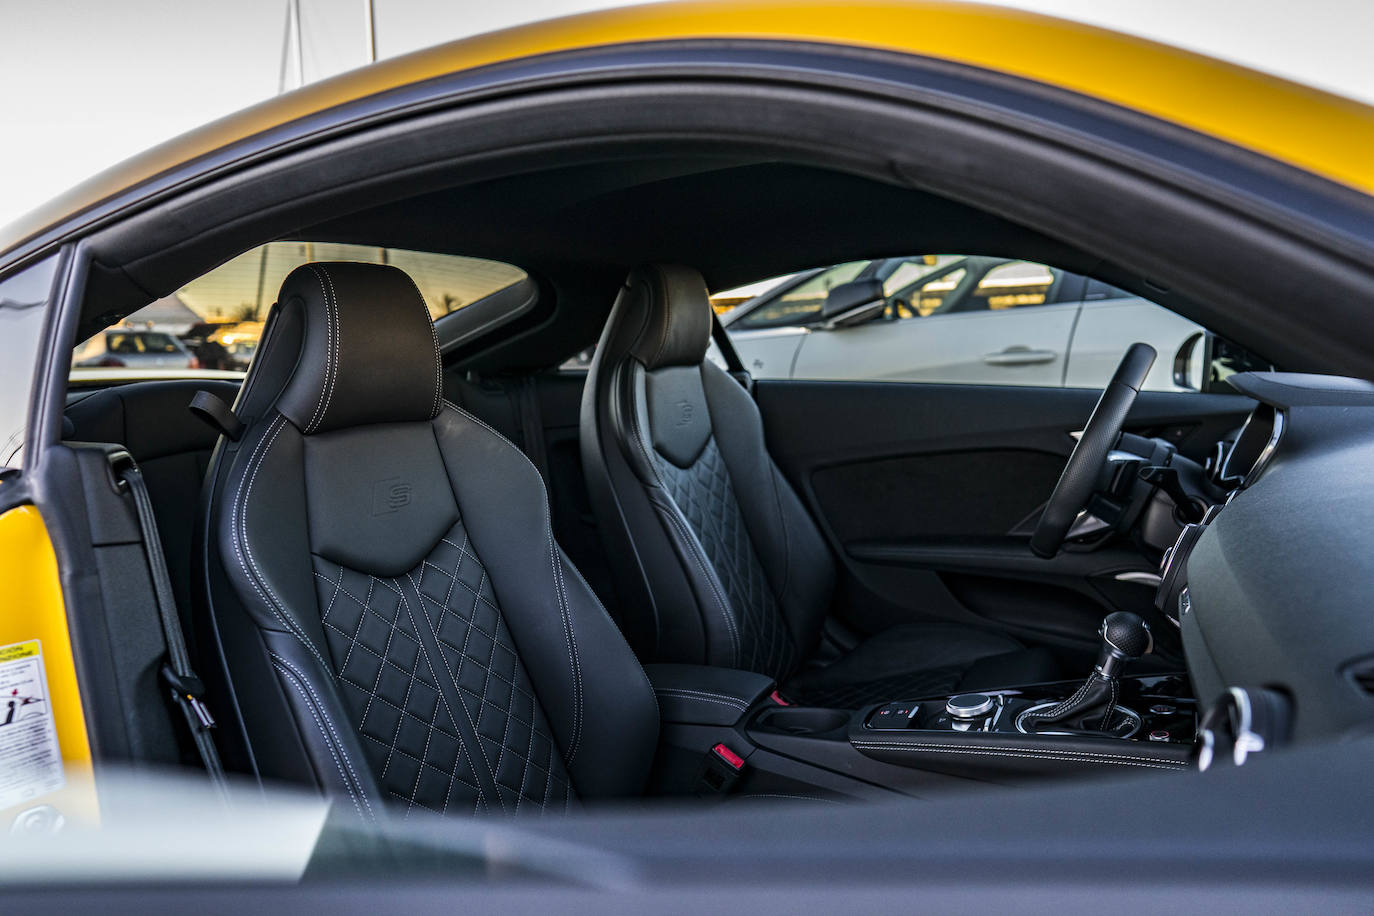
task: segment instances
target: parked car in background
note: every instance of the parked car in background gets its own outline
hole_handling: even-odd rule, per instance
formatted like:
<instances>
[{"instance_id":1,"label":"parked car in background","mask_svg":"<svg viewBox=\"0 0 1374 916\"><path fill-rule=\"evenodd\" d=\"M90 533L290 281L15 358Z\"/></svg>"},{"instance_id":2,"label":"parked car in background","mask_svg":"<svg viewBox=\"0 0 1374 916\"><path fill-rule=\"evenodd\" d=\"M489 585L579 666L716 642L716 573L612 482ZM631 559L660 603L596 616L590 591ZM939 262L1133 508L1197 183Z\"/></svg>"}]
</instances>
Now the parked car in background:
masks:
<instances>
[{"instance_id":1,"label":"parked car in background","mask_svg":"<svg viewBox=\"0 0 1374 916\"><path fill-rule=\"evenodd\" d=\"M73 352L73 368L99 367L141 369L200 369L199 360L183 342L170 332L149 327L136 327L121 325L108 329L88 339Z\"/></svg>"},{"instance_id":2,"label":"parked car in background","mask_svg":"<svg viewBox=\"0 0 1374 916\"><path fill-rule=\"evenodd\" d=\"M1168 309L1104 282L1037 263L993 257L939 254L847 262L800 273L722 315L721 319L750 373L761 378L900 380L976 384L1101 388L1109 380L1124 349L1137 340L1151 343L1160 354L1145 384L1155 390L1197 389L1202 380L1202 327Z\"/></svg>"}]
</instances>

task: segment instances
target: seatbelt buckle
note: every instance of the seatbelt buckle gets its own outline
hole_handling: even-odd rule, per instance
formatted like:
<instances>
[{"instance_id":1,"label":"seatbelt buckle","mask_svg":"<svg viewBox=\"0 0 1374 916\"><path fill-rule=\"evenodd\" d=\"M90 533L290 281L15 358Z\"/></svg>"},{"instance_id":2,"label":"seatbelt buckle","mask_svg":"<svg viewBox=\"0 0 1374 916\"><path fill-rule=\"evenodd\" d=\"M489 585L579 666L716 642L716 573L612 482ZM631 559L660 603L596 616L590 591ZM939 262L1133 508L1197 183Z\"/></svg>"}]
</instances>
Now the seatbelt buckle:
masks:
<instances>
[{"instance_id":1,"label":"seatbelt buckle","mask_svg":"<svg viewBox=\"0 0 1374 916\"><path fill-rule=\"evenodd\" d=\"M160 670L161 677L172 693L174 699L179 703L185 704L193 713L204 729L214 728L217 722L202 698L205 691L203 683L198 677L179 675L165 662Z\"/></svg>"},{"instance_id":2,"label":"seatbelt buckle","mask_svg":"<svg viewBox=\"0 0 1374 916\"><path fill-rule=\"evenodd\" d=\"M723 743L718 743L706 754L697 782L697 796L726 795L733 789L747 766L746 760Z\"/></svg>"}]
</instances>

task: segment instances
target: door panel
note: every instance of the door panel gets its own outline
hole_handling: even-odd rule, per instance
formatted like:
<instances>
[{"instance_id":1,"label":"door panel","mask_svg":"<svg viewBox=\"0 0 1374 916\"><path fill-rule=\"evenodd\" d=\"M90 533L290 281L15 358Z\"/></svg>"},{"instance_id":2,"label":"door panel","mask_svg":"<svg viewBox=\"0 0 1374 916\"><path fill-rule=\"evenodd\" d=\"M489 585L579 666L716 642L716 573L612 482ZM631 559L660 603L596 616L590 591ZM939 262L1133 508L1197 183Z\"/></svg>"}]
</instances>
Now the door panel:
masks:
<instances>
[{"instance_id":1,"label":"door panel","mask_svg":"<svg viewBox=\"0 0 1374 916\"><path fill-rule=\"evenodd\" d=\"M881 379L995 385L1061 386L1077 304L1044 306L937 314L894 321L876 321L850 328L816 331L803 339L792 376L799 379Z\"/></svg>"},{"instance_id":2,"label":"door panel","mask_svg":"<svg viewBox=\"0 0 1374 916\"><path fill-rule=\"evenodd\" d=\"M1089 553L1066 552L1049 562L1031 556L1023 535L1008 535L1049 496L1074 442L1069 433L1081 429L1100 394L1097 390L1045 388L764 380L756 389L771 454L812 511L839 559L842 572L836 612L842 621L867 634L917 619L955 620L991 628L1058 649L1068 658L1081 659L1094 647L1096 624L1112 609L1148 610L1153 590L1114 579L1117 572L1152 569L1152 564L1131 548L1110 548ZM1194 393L1142 392L1127 422L1131 431L1166 436L1200 457L1220 436L1240 425L1254 403L1243 397Z\"/></svg>"}]
</instances>

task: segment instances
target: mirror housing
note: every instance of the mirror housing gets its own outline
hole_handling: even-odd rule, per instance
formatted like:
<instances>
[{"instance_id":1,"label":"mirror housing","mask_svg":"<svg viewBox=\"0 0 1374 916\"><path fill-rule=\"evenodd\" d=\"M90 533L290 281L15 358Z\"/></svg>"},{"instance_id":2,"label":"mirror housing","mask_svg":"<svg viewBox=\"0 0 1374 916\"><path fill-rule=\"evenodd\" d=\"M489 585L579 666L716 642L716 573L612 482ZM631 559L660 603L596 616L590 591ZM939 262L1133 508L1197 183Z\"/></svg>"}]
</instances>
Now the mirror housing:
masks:
<instances>
[{"instance_id":1,"label":"mirror housing","mask_svg":"<svg viewBox=\"0 0 1374 916\"><path fill-rule=\"evenodd\" d=\"M874 319L882 315L887 305L882 281L876 278L851 281L835 286L829 292L821 311L821 318L826 327L833 328L851 327Z\"/></svg>"}]
</instances>

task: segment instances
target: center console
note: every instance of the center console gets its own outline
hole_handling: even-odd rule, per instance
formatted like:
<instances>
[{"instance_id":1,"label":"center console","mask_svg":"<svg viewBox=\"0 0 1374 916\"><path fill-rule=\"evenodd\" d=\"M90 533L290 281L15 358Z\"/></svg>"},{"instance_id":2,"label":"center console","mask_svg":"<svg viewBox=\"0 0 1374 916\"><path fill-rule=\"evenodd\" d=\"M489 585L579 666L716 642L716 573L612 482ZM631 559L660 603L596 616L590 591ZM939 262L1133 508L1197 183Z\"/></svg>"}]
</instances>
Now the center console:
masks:
<instances>
[{"instance_id":1,"label":"center console","mask_svg":"<svg viewBox=\"0 0 1374 916\"><path fill-rule=\"evenodd\" d=\"M664 718L659 790L671 794L725 792L774 797L806 796L874 797L891 791L926 798L988 784L1018 785L1055 778L1183 770L1191 766L1199 712L1184 674L1129 676L1122 671L1131 659L1148 652L1152 641L1142 621L1129 613L1109 615L1100 632L1103 645L1096 665L1085 680L1021 686L975 693L894 699L853 711L788 705L769 680L758 675L692 666L648 666Z\"/></svg>"}]
</instances>

